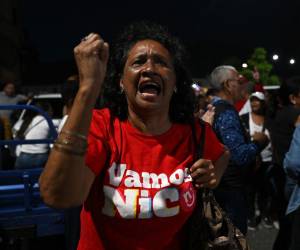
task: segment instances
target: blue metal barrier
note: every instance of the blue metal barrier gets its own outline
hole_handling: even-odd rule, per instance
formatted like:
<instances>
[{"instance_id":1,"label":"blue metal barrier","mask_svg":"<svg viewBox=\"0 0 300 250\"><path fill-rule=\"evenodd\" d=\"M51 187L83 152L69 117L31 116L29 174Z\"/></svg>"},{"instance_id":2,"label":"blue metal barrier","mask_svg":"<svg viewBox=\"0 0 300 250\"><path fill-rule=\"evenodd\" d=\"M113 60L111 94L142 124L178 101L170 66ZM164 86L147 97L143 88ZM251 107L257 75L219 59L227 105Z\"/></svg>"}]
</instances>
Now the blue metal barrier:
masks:
<instances>
[{"instance_id":1,"label":"blue metal barrier","mask_svg":"<svg viewBox=\"0 0 300 250\"><path fill-rule=\"evenodd\" d=\"M50 235L63 234L64 232L64 215L63 211L50 208L41 200L38 181L42 168L37 169L13 170L8 170L0 171L0 237L12 238L37 237ZM57 133L52 121L48 114L41 109L31 105L0 105L0 110L6 109L10 109L14 110L19 109L29 109L40 113L46 120L50 129L50 139L22 140L18 139L12 140L0 140L0 146L6 145L35 144L53 143L57 136Z\"/></svg>"},{"instance_id":2,"label":"blue metal barrier","mask_svg":"<svg viewBox=\"0 0 300 250\"><path fill-rule=\"evenodd\" d=\"M14 110L23 109L32 110L37 112L41 114L46 120L49 126L50 132L50 138L46 139L23 140L22 139L8 140L0 140L0 146L6 145L10 145L29 144L36 144L53 143L57 136L57 132L50 117L49 116L45 111L35 106L31 105L0 105L0 110Z\"/></svg>"},{"instance_id":3,"label":"blue metal barrier","mask_svg":"<svg viewBox=\"0 0 300 250\"><path fill-rule=\"evenodd\" d=\"M62 211L50 208L44 204L40 196L38 181L42 168L37 169L15 170L4 171L0 171L0 233L13 232L18 232L18 235L24 237L24 235L32 237L38 237L50 235L63 234L64 232L64 215ZM29 230L31 234L27 234Z\"/></svg>"}]
</instances>

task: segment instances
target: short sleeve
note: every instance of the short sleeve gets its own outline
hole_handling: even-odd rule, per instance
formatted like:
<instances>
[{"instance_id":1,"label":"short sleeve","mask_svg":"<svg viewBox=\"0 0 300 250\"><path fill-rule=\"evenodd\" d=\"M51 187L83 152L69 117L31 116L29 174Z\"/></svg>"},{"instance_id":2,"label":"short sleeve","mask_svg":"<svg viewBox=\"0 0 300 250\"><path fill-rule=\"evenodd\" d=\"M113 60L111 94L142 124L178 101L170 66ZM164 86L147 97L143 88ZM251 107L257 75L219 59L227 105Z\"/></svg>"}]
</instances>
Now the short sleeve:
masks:
<instances>
[{"instance_id":1,"label":"short sleeve","mask_svg":"<svg viewBox=\"0 0 300 250\"><path fill-rule=\"evenodd\" d=\"M88 146L86 155L85 160L86 165L96 174L94 175L99 175L101 171L104 167L107 159L108 151L108 147L107 140L108 136L107 129L107 117L106 113L100 110L93 111L92 119L88 136Z\"/></svg>"}]
</instances>

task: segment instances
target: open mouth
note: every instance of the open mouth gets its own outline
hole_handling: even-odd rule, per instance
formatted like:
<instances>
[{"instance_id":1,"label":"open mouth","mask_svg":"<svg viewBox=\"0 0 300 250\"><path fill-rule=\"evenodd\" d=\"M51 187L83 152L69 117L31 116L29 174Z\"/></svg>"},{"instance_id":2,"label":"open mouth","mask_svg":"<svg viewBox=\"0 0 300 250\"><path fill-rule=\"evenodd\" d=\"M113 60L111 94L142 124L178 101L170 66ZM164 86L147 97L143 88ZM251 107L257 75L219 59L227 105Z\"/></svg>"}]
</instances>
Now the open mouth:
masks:
<instances>
[{"instance_id":1,"label":"open mouth","mask_svg":"<svg viewBox=\"0 0 300 250\"><path fill-rule=\"evenodd\" d=\"M161 92L161 86L158 84L154 82L145 82L147 83L140 84L138 88L138 91L142 94L156 95L158 96Z\"/></svg>"}]
</instances>

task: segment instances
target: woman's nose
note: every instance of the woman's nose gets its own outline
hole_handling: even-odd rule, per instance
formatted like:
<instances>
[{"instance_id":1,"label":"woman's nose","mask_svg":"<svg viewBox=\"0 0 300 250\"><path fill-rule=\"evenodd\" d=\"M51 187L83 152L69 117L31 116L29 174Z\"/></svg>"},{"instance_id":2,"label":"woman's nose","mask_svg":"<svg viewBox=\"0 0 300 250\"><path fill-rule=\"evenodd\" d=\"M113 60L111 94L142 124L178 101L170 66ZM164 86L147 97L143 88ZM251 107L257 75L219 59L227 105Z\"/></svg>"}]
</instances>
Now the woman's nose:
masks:
<instances>
[{"instance_id":1,"label":"woman's nose","mask_svg":"<svg viewBox=\"0 0 300 250\"><path fill-rule=\"evenodd\" d=\"M153 61L149 59L145 64L143 70L143 72L147 73L148 71L148 73L151 72L155 72L155 66Z\"/></svg>"}]
</instances>

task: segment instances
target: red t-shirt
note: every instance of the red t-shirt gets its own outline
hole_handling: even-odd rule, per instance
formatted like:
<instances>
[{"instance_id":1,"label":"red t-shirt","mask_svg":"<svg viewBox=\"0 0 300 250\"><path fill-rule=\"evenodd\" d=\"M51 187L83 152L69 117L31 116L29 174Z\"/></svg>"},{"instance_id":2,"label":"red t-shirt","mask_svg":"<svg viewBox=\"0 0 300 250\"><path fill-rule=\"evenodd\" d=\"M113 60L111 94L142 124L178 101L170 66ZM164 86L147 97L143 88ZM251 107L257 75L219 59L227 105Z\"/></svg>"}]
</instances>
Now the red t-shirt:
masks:
<instances>
[{"instance_id":1,"label":"red t-shirt","mask_svg":"<svg viewBox=\"0 0 300 250\"><path fill-rule=\"evenodd\" d=\"M187 170L193 163L194 150L191 127L183 124L174 124L166 133L156 136L149 136L142 133L135 128L127 121L120 121L116 119L110 122L110 112L106 109L94 111L88 142L88 150L86 158L86 165L95 173L96 178L81 212L81 234L78 249L82 250L109 249L140 249L180 249L183 244L182 240L184 235L181 229L195 207L196 193ZM218 159L224 151L224 147L217 139L210 126L206 124L206 140L204 152L204 158L214 161ZM199 124L196 128L197 137L200 138L201 130Z\"/></svg>"}]
</instances>

